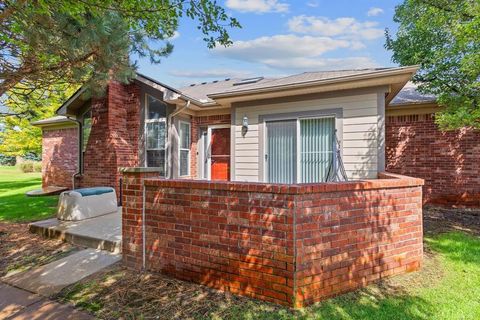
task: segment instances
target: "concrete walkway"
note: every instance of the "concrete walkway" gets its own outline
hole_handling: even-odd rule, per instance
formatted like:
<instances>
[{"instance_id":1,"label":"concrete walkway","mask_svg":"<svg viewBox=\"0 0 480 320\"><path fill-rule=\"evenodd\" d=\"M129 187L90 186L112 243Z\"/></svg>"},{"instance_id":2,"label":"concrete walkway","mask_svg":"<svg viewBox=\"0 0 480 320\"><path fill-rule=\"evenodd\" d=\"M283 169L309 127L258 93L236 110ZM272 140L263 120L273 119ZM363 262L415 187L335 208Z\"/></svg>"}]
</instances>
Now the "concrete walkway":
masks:
<instances>
[{"instance_id":1,"label":"concrete walkway","mask_svg":"<svg viewBox=\"0 0 480 320\"><path fill-rule=\"evenodd\" d=\"M50 263L24 272L18 273L1 279L6 283L16 287L48 297L57 293L67 286L77 282L84 278L101 270L121 260L121 255L93 249L85 249Z\"/></svg>"},{"instance_id":2,"label":"concrete walkway","mask_svg":"<svg viewBox=\"0 0 480 320\"><path fill-rule=\"evenodd\" d=\"M54 238L59 238L72 244L97 249L105 250L117 253L121 251L122 230L121 219L121 206L118 212L105 215L80 221L60 221L55 218L31 223L29 226L31 232L47 237Z\"/></svg>"},{"instance_id":3,"label":"concrete walkway","mask_svg":"<svg viewBox=\"0 0 480 320\"><path fill-rule=\"evenodd\" d=\"M87 320L94 319L94 317L87 313L74 309L71 305L58 303L36 294L17 288L8 285L0 282L0 319L11 320L18 320L22 319L29 320Z\"/></svg>"},{"instance_id":4,"label":"concrete walkway","mask_svg":"<svg viewBox=\"0 0 480 320\"><path fill-rule=\"evenodd\" d=\"M121 255L109 252L92 249L85 249L60 259L52 262L48 264L6 277L2 278L0 284L0 319L48 319L52 320L75 319L94 319L91 315L74 309L71 305L58 303L47 298L56 294L64 288L121 260Z\"/></svg>"}]
</instances>

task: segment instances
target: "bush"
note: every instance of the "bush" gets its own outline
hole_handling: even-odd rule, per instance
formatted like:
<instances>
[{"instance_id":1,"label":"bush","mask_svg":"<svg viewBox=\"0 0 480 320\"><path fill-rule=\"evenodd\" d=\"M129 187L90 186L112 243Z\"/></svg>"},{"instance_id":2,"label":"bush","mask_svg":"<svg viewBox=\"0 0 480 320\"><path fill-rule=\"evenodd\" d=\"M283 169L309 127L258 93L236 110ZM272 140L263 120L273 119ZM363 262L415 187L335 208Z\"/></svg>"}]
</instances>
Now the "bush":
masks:
<instances>
[{"instance_id":1,"label":"bush","mask_svg":"<svg viewBox=\"0 0 480 320\"><path fill-rule=\"evenodd\" d=\"M35 153L31 152L27 152L26 154L21 157L25 160L36 161L34 162L39 161L41 160L41 156Z\"/></svg>"},{"instance_id":2,"label":"bush","mask_svg":"<svg viewBox=\"0 0 480 320\"><path fill-rule=\"evenodd\" d=\"M8 156L1 154L0 155L0 165L10 166L14 166L16 163L16 157L12 156Z\"/></svg>"},{"instance_id":3,"label":"bush","mask_svg":"<svg viewBox=\"0 0 480 320\"><path fill-rule=\"evenodd\" d=\"M25 173L35 172L34 171L34 162L32 161L25 161L19 164L19 166L20 170Z\"/></svg>"},{"instance_id":4,"label":"bush","mask_svg":"<svg viewBox=\"0 0 480 320\"><path fill-rule=\"evenodd\" d=\"M33 166L34 171L37 172L41 172L42 170L42 163L40 162L35 162Z\"/></svg>"}]
</instances>

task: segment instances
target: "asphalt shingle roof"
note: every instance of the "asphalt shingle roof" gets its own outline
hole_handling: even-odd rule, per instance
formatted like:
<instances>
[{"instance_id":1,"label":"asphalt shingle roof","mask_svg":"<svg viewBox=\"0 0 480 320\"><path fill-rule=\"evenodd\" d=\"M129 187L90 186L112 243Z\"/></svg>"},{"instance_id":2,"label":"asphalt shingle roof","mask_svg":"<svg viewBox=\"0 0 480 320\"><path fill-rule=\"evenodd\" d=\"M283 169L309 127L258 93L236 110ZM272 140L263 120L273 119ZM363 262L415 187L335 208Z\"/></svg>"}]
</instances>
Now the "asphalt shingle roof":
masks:
<instances>
[{"instance_id":1,"label":"asphalt shingle roof","mask_svg":"<svg viewBox=\"0 0 480 320\"><path fill-rule=\"evenodd\" d=\"M435 102L437 98L433 95L424 94L419 92L417 88L418 86L412 82L408 82L390 103L391 107L393 105L412 104Z\"/></svg>"},{"instance_id":2,"label":"asphalt shingle roof","mask_svg":"<svg viewBox=\"0 0 480 320\"><path fill-rule=\"evenodd\" d=\"M243 79L237 78L228 79L211 82L205 82L184 87L179 89L179 91L202 102L213 102L207 95L219 93L226 93L246 90L266 88L315 81L340 78L348 76L365 74L389 69L391 68L374 68L370 69L346 70L311 72L306 72L289 76L276 78L264 78L257 82L249 84L239 85L233 85ZM417 89L418 86L409 81L389 105L412 103L433 102L436 100L435 96L422 94Z\"/></svg>"}]
</instances>

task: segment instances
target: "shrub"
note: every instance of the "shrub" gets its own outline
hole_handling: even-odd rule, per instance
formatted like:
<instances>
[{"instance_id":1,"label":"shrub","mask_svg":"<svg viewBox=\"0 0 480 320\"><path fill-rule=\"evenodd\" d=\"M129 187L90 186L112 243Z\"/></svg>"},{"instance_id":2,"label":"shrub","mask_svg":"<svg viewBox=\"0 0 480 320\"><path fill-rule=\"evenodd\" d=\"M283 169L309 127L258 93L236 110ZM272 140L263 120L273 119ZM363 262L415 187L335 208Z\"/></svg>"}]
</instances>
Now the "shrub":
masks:
<instances>
[{"instance_id":1,"label":"shrub","mask_svg":"<svg viewBox=\"0 0 480 320\"><path fill-rule=\"evenodd\" d=\"M41 172L42 170L42 163L40 162L35 162L33 166L35 172Z\"/></svg>"},{"instance_id":2,"label":"shrub","mask_svg":"<svg viewBox=\"0 0 480 320\"><path fill-rule=\"evenodd\" d=\"M0 155L0 165L13 166L16 164L16 157L12 156L8 156L1 154Z\"/></svg>"},{"instance_id":3,"label":"shrub","mask_svg":"<svg viewBox=\"0 0 480 320\"><path fill-rule=\"evenodd\" d=\"M35 172L34 171L34 162L32 161L25 161L19 164L19 166L20 170L25 173Z\"/></svg>"},{"instance_id":4,"label":"shrub","mask_svg":"<svg viewBox=\"0 0 480 320\"><path fill-rule=\"evenodd\" d=\"M31 152L28 152L21 157L25 160L35 161L39 161L41 160L41 156L35 153Z\"/></svg>"}]
</instances>

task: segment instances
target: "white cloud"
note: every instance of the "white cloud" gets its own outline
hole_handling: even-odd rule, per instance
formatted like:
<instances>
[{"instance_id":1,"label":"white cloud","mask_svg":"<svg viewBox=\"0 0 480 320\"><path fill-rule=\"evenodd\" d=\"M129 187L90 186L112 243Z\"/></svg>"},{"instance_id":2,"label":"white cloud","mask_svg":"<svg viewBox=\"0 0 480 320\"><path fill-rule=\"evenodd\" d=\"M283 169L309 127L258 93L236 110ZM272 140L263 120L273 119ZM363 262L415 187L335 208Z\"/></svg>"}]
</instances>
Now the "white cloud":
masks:
<instances>
[{"instance_id":1,"label":"white cloud","mask_svg":"<svg viewBox=\"0 0 480 320\"><path fill-rule=\"evenodd\" d=\"M246 41L236 41L229 47L219 47L214 50L215 53L231 58L247 61L260 61L273 57L280 58L303 57L314 57L330 51L342 48L347 48L351 46L351 42L344 40L337 40L327 37L300 36L294 35L277 35L262 37Z\"/></svg>"},{"instance_id":2,"label":"white cloud","mask_svg":"<svg viewBox=\"0 0 480 320\"><path fill-rule=\"evenodd\" d=\"M358 57L336 58L304 58L300 57L286 60L278 59L271 59L265 62L269 67L275 68L301 71L311 71L334 70L357 69L378 67L377 63L368 57Z\"/></svg>"},{"instance_id":3,"label":"white cloud","mask_svg":"<svg viewBox=\"0 0 480 320\"><path fill-rule=\"evenodd\" d=\"M368 16L377 16L384 13L384 10L380 8L376 7L373 7L369 9L367 13Z\"/></svg>"},{"instance_id":4,"label":"white cloud","mask_svg":"<svg viewBox=\"0 0 480 320\"><path fill-rule=\"evenodd\" d=\"M321 57L325 53L339 49L357 49L363 45L361 42L323 37L288 35L274 35L276 36L262 37L247 41L235 41L231 47L221 47L214 49L214 53L228 58L255 63L259 63L272 68L284 70L311 70L336 69L363 68L377 66L369 57L355 57L333 59Z\"/></svg>"},{"instance_id":5,"label":"white cloud","mask_svg":"<svg viewBox=\"0 0 480 320\"><path fill-rule=\"evenodd\" d=\"M171 41L176 39L180 37L180 32L176 31L174 31L174 34L170 37L165 40Z\"/></svg>"},{"instance_id":6,"label":"white cloud","mask_svg":"<svg viewBox=\"0 0 480 320\"><path fill-rule=\"evenodd\" d=\"M266 13L267 12L289 12L289 6L287 3L281 2L277 0L227 0L225 4L228 8L242 12Z\"/></svg>"},{"instance_id":7,"label":"white cloud","mask_svg":"<svg viewBox=\"0 0 480 320\"><path fill-rule=\"evenodd\" d=\"M333 36L345 38L371 40L383 37L384 33L383 29L378 28L378 23L369 21L364 22L360 22L351 17L343 17L335 19L331 19L326 17L321 17L301 15L292 17L288 22L289 30L296 33L333 37Z\"/></svg>"},{"instance_id":8,"label":"white cloud","mask_svg":"<svg viewBox=\"0 0 480 320\"><path fill-rule=\"evenodd\" d=\"M306 4L307 6L312 7L314 8L319 7L319 2L315 0L311 1L308 1Z\"/></svg>"},{"instance_id":9,"label":"white cloud","mask_svg":"<svg viewBox=\"0 0 480 320\"><path fill-rule=\"evenodd\" d=\"M196 70L198 71L190 70L174 70L167 72L171 75L176 77L193 78L243 78L248 77L254 75L250 71L246 71L231 69L208 69L206 70Z\"/></svg>"}]
</instances>

